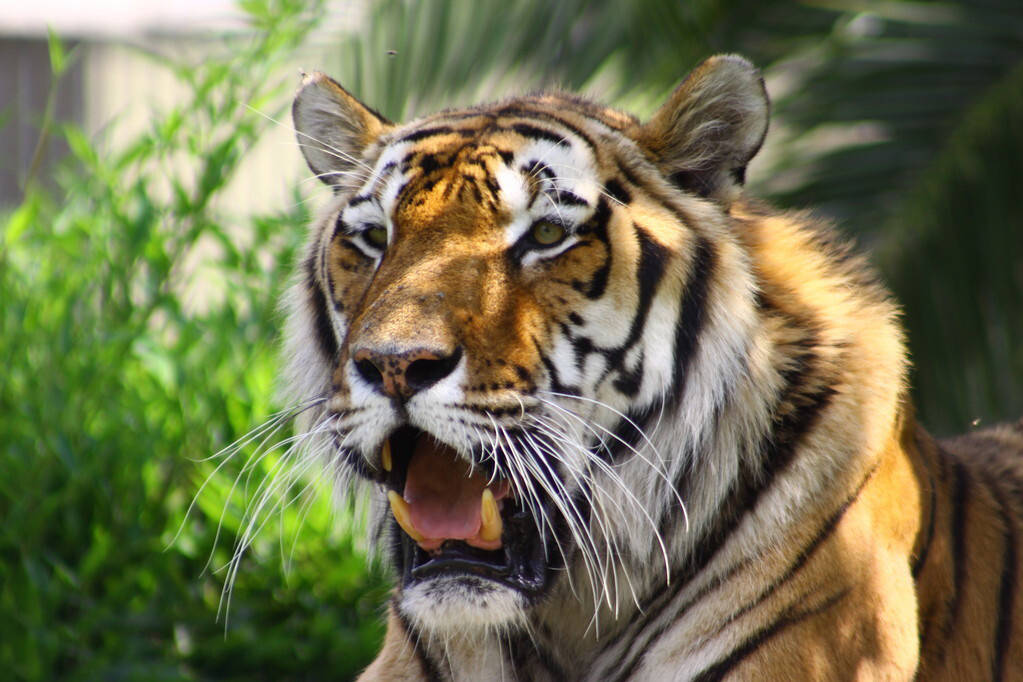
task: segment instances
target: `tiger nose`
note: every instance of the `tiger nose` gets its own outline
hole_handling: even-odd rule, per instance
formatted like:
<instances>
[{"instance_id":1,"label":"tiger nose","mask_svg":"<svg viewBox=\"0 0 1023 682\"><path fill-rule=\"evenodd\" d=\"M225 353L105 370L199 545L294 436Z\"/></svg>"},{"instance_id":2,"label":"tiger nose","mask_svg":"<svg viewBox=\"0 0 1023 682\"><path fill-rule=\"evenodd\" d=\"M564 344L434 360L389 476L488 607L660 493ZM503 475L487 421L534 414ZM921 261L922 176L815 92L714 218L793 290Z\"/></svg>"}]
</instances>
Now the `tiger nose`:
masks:
<instances>
[{"instance_id":1,"label":"tiger nose","mask_svg":"<svg viewBox=\"0 0 1023 682\"><path fill-rule=\"evenodd\" d=\"M457 349L451 353L445 353L430 349L420 349L399 353L390 353L378 352L371 349L359 349L353 354L354 365L358 373L363 379L377 390L393 398L405 401L418 392L426 389L448 376L456 367L461 357L461 350Z\"/></svg>"}]
</instances>

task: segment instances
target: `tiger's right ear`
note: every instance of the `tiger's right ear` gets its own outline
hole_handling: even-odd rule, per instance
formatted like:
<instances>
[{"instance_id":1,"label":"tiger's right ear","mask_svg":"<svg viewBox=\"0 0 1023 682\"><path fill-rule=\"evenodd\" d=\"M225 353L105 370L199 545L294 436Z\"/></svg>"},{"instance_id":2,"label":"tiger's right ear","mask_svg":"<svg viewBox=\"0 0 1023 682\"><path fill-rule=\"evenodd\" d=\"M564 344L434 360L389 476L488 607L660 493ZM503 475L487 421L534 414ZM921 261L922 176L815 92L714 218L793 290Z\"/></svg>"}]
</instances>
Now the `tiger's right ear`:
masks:
<instances>
[{"instance_id":1,"label":"tiger's right ear","mask_svg":"<svg viewBox=\"0 0 1023 682\"><path fill-rule=\"evenodd\" d=\"M319 72L304 75L292 106L292 115L299 146L311 170L321 181L334 186L342 184L347 174L355 169L364 150L393 125L379 114L362 103L331 78Z\"/></svg>"},{"instance_id":2,"label":"tiger's right ear","mask_svg":"<svg viewBox=\"0 0 1023 682\"><path fill-rule=\"evenodd\" d=\"M650 154L667 178L680 187L728 205L735 197L744 182L746 166L759 149L767 132L769 109L768 97L759 71L745 59L735 55L718 55L703 62L684 80L648 122L631 131L633 138Z\"/></svg>"}]
</instances>

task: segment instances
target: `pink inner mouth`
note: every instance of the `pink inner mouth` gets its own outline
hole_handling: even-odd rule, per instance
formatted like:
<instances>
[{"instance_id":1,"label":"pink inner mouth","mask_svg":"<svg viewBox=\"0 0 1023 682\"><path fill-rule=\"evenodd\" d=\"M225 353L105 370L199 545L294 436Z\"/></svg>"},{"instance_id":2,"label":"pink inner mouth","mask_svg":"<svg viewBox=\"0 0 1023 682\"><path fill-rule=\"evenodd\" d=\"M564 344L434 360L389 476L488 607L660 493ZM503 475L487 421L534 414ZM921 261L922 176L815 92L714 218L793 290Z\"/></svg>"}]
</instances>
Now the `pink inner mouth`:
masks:
<instances>
[{"instance_id":1,"label":"pink inner mouth","mask_svg":"<svg viewBox=\"0 0 1023 682\"><path fill-rule=\"evenodd\" d=\"M470 472L470 466L451 448L425 435L417 440L408 469L403 497L409 506L412 526L425 538L418 543L425 551L437 550L446 539L463 540L468 544L481 549L493 550L502 546L501 538L490 541L480 539L481 521L481 499L484 489L489 486L497 502L511 494L507 481L494 481L488 485L489 479L480 467Z\"/></svg>"}]
</instances>

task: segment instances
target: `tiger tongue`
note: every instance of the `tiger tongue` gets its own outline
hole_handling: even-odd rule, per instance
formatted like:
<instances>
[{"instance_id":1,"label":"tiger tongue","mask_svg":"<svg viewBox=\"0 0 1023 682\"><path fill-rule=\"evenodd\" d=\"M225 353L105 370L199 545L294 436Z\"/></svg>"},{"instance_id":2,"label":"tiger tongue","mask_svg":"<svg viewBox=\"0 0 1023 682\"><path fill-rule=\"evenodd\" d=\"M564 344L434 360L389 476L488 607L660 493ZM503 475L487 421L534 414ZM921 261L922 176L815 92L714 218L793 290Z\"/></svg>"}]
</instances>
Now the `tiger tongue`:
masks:
<instances>
[{"instance_id":1,"label":"tiger tongue","mask_svg":"<svg viewBox=\"0 0 1023 682\"><path fill-rule=\"evenodd\" d=\"M479 537L481 526L481 496L488 483L488 479L479 468L470 473L470 466L450 448L427 436L418 438L408 469L403 497L409 506L411 524L425 539L418 543L426 550L437 549L447 539L465 540L471 545L493 550L500 545L500 540L493 542L482 541ZM495 496L498 500L507 493L505 489Z\"/></svg>"}]
</instances>

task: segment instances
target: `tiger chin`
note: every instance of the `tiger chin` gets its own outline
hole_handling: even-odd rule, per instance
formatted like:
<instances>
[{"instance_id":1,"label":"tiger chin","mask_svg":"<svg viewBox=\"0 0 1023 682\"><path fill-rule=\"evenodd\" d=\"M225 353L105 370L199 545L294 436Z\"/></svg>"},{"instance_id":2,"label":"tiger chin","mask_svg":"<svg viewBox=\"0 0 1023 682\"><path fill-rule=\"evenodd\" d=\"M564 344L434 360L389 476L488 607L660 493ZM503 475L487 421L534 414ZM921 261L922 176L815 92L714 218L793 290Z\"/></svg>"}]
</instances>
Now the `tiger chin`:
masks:
<instances>
[{"instance_id":1,"label":"tiger chin","mask_svg":"<svg viewBox=\"0 0 1023 682\"><path fill-rule=\"evenodd\" d=\"M743 195L744 174L767 133L769 102L760 73L739 56L711 57L694 70L647 121L569 94L537 94L392 124L319 72L304 76L292 110L300 147L313 173L333 188L333 198L312 226L304 258L287 300L287 385L304 411L304 439L325 456L325 474L373 504L376 545L393 567L395 583L384 647L362 680L410 680L1023 679L1023 422L938 442L917 425L907 397L907 355L895 305L868 265L827 225L806 214L778 212Z\"/></svg>"}]
</instances>

